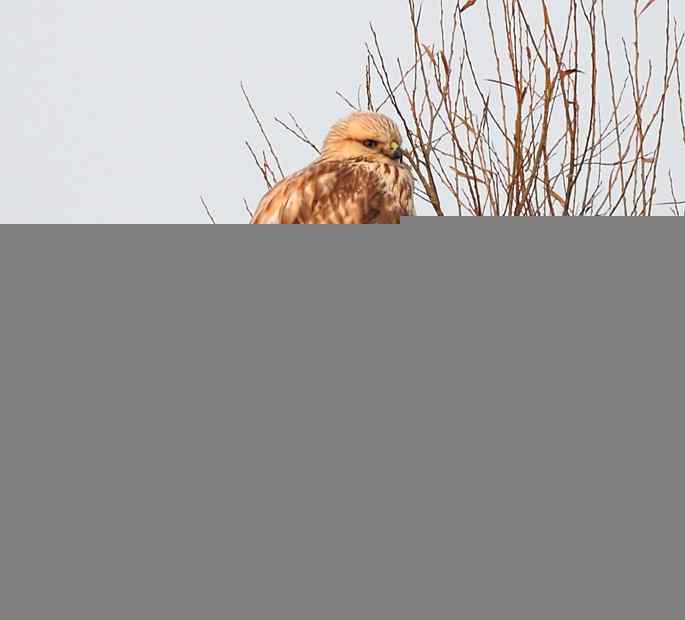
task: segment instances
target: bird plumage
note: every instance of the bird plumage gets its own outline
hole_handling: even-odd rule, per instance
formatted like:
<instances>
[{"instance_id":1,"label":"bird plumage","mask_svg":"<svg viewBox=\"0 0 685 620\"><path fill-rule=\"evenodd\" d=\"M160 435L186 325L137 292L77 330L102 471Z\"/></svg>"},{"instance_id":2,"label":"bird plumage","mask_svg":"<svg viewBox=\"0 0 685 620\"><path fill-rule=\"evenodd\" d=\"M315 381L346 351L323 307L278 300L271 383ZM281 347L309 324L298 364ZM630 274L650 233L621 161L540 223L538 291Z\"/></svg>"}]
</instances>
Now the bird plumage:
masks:
<instances>
[{"instance_id":1,"label":"bird plumage","mask_svg":"<svg viewBox=\"0 0 685 620\"><path fill-rule=\"evenodd\" d=\"M415 215L413 201L413 182L410 170L402 161L401 136L394 122L382 115L374 113L356 113L334 124L327 137L321 157L302 170L285 179L272 188L261 201L252 220L254 224L343 224L398 223L402 215Z\"/></svg>"}]
</instances>

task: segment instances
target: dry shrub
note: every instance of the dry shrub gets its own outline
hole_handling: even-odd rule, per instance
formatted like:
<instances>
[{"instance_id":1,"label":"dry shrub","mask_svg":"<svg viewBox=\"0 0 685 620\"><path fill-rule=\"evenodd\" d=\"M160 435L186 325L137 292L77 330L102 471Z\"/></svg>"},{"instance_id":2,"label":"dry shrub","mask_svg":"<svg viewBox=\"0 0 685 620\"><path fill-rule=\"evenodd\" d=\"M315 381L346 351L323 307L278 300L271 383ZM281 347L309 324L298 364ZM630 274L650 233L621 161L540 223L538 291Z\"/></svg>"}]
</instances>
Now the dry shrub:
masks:
<instances>
[{"instance_id":1,"label":"dry shrub","mask_svg":"<svg viewBox=\"0 0 685 620\"><path fill-rule=\"evenodd\" d=\"M652 215L660 204L680 216L682 203L677 200L671 173L666 184L671 200L657 204L661 158L667 121L675 123L685 142L685 128L679 59L683 38L671 13L671 0L629 0L617 10L631 11L633 28L629 40L622 39L617 55L604 0L555 0L551 9L545 0L535 3L512 0L467 0L448 12L442 0L439 4L438 42L424 39L422 10L415 0L408 0L412 51L410 61L390 60L384 52L379 33L372 27L362 85L354 98L338 95L352 108L388 112L397 117L405 130L407 155L417 183L417 198L428 203L437 215ZM664 54L659 70L642 54L641 22L659 3L665 7ZM252 103L245 94L267 146L260 155L247 144L268 188L284 176L277 154ZM472 57L468 20L479 10L486 28L476 34L489 37L490 63ZM281 126L316 150L315 145L292 116L289 123L276 119ZM667 118L668 105L676 102L680 115Z\"/></svg>"}]
</instances>

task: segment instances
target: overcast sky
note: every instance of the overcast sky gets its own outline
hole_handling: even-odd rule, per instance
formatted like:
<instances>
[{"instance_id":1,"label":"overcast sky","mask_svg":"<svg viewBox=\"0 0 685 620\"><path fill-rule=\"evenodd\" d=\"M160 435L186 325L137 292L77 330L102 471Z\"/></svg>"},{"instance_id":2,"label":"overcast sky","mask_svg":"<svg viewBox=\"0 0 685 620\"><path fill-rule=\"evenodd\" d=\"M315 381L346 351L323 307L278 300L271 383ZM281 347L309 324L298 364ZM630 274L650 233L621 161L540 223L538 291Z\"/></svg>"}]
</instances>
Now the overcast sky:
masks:
<instances>
[{"instance_id":1,"label":"overcast sky","mask_svg":"<svg viewBox=\"0 0 685 620\"><path fill-rule=\"evenodd\" d=\"M98 223L161 222L206 222L199 196L203 194L220 222L246 223L243 196L254 206L264 188L243 143L258 136L241 97L239 82L244 80L265 119L293 111L318 143L332 121L347 111L334 91L354 92L360 76L369 21L374 21L391 55L406 55L410 52L404 0L351 0L341 3L301 0L239 3L215 0L175 3L150 0L99 2L84 0L3 0L0 10L0 83L3 89L0 98L0 222L73 222ZM273 133L288 172L303 166L312 153L274 126ZM647 55L663 56L663 7L658 7L643 19ZM631 36L629 0L610 0L612 37ZM664 160L667 168L683 155L669 145ZM479 57L477 30L482 27L474 10L474 50ZM673 11L685 23L685 3L676 1ZM425 0L429 8L439 0Z\"/></svg>"}]
</instances>

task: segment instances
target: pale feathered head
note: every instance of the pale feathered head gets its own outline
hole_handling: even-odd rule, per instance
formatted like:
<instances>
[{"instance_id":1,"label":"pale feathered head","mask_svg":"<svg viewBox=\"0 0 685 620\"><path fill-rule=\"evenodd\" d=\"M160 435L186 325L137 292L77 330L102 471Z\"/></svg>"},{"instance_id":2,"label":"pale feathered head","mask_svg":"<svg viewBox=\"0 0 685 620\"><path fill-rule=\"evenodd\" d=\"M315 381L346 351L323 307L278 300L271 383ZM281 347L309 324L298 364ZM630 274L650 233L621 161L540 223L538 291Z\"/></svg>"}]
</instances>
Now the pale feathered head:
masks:
<instances>
[{"instance_id":1,"label":"pale feathered head","mask_svg":"<svg viewBox=\"0 0 685 620\"><path fill-rule=\"evenodd\" d=\"M389 118L381 114L369 112L356 112L337 122L331 129L325 141L322 159L327 160L340 160L362 158L378 161L400 163L402 159L402 137L396 124Z\"/></svg>"}]
</instances>

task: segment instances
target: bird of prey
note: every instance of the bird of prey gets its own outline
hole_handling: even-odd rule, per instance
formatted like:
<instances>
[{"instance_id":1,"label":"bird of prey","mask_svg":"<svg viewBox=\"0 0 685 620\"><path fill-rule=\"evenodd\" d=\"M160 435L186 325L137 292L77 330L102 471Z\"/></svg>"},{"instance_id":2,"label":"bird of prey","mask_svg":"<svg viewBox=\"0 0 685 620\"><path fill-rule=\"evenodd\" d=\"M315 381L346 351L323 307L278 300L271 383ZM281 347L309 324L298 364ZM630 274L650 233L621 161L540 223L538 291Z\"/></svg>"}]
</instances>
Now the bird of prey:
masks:
<instances>
[{"instance_id":1,"label":"bird of prey","mask_svg":"<svg viewBox=\"0 0 685 620\"><path fill-rule=\"evenodd\" d=\"M399 223L401 216L415 215L413 200L413 180L409 167L403 163L402 139L397 125L384 115L367 112L357 112L335 123L326 138L321 156L307 167L278 183L262 199L252 219L253 224L380 224Z\"/></svg>"}]
</instances>

